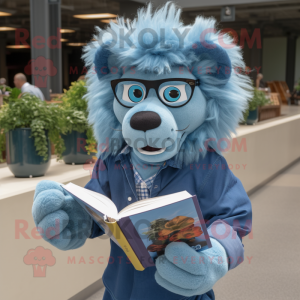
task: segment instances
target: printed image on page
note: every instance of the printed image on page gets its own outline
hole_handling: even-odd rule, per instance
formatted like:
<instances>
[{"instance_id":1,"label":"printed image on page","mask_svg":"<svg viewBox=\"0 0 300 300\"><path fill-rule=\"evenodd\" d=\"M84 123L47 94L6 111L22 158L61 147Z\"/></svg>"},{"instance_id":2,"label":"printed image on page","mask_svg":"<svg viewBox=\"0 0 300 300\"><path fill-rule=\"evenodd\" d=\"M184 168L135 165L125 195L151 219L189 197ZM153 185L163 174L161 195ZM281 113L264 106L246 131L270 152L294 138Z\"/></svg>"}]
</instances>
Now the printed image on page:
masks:
<instances>
[{"instance_id":1,"label":"printed image on page","mask_svg":"<svg viewBox=\"0 0 300 300\"><path fill-rule=\"evenodd\" d=\"M139 214L135 215L129 217L132 222L151 257L154 259L163 254L167 245L172 242L184 242L196 250L204 250L208 248L207 240L204 235L205 230L202 227L192 198Z\"/></svg>"}]
</instances>

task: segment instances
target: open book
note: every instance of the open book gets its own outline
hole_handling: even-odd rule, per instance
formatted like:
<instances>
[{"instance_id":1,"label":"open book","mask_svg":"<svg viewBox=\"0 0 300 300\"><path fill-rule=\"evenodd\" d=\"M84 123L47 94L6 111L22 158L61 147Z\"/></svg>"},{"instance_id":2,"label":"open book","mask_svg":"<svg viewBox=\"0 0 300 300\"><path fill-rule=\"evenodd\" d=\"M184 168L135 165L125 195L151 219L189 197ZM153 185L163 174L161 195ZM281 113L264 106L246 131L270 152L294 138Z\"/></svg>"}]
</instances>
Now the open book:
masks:
<instances>
[{"instance_id":1,"label":"open book","mask_svg":"<svg viewBox=\"0 0 300 300\"><path fill-rule=\"evenodd\" d=\"M197 251L206 249L211 247L211 244L197 198L184 191L159 197L147 199L135 202L127 206L119 212L113 202L107 197L103 195L78 186L74 184L70 183L62 186L66 191L73 195L78 202L91 216L94 220L126 254L135 268L141 271L148 267L155 265L155 260L159 255L163 254L167 245L172 242L185 242Z\"/></svg>"}]
</instances>

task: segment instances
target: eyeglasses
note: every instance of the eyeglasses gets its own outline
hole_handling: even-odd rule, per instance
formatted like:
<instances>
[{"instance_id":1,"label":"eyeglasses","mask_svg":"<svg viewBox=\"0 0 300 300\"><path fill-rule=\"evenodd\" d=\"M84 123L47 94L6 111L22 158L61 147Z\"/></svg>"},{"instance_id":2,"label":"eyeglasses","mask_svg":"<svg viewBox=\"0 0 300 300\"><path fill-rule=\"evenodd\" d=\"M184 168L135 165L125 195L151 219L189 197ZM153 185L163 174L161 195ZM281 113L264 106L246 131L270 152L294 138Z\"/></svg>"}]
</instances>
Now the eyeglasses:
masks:
<instances>
[{"instance_id":1,"label":"eyeglasses","mask_svg":"<svg viewBox=\"0 0 300 300\"><path fill-rule=\"evenodd\" d=\"M200 80L177 78L148 81L150 80L143 80L128 78L122 78L122 79L111 80L111 86L114 94L117 100L122 106L130 108L140 103L147 98L150 89L154 89L158 98L159 98L161 102L167 106L176 108L181 107L185 105L189 102L193 95L195 87L200 85Z\"/></svg>"}]
</instances>

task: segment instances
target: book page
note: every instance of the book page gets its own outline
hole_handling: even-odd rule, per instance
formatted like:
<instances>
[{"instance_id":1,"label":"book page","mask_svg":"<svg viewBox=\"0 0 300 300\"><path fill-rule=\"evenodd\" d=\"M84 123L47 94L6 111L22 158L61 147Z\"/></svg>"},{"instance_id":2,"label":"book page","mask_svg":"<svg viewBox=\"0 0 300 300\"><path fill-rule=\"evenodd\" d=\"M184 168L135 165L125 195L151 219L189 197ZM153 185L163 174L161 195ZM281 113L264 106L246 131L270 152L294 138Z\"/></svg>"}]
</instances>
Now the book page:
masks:
<instances>
[{"instance_id":1,"label":"book page","mask_svg":"<svg viewBox=\"0 0 300 300\"><path fill-rule=\"evenodd\" d=\"M171 204L192 197L187 191L182 191L184 192L180 192L164 196L152 198L147 199L139 201L129 205L119 212L118 217L119 215L119 219L132 215L138 214L147 211L151 210Z\"/></svg>"},{"instance_id":2,"label":"book page","mask_svg":"<svg viewBox=\"0 0 300 300\"><path fill-rule=\"evenodd\" d=\"M174 203L190 197L192 196L186 191L184 191L172 194L159 197L151 198L135 202L129 205L122 210L118 213L117 209L114 203L107 197L99 193L83 188L72 183L66 185L62 185L63 188L70 193L98 211L105 215L116 220L118 220L124 217L131 215L138 214L142 212L150 210L168 205Z\"/></svg>"},{"instance_id":3,"label":"book page","mask_svg":"<svg viewBox=\"0 0 300 300\"><path fill-rule=\"evenodd\" d=\"M116 207L114 203L107 197L99 193L95 192L89 190L76 185L72 183L70 183L66 185L62 185L63 188L77 198L103 214L113 218L116 219L118 218L118 212Z\"/></svg>"}]
</instances>

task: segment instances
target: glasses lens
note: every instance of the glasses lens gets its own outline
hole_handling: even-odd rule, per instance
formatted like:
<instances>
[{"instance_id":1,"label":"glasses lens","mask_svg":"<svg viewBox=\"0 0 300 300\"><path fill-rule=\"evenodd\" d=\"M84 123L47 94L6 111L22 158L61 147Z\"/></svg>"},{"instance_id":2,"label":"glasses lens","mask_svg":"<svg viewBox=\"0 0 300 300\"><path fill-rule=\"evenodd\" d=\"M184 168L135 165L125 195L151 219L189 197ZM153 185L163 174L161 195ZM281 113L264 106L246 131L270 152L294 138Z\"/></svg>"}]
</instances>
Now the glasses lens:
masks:
<instances>
[{"instance_id":1,"label":"glasses lens","mask_svg":"<svg viewBox=\"0 0 300 300\"><path fill-rule=\"evenodd\" d=\"M118 101L125 106L129 106L131 107L141 102L145 99L146 91L146 89L144 85L138 82L132 81L121 81L123 82L119 82L115 88L115 91Z\"/></svg>"},{"instance_id":2,"label":"glasses lens","mask_svg":"<svg viewBox=\"0 0 300 300\"><path fill-rule=\"evenodd\" d=\"M158 89L160 98L166 105L175 107L183 105L189 101L192 95L192 90L191 86L187 83L183 81L169 81L160 85L159 90Z\"/></svg>"}]
</instances>

